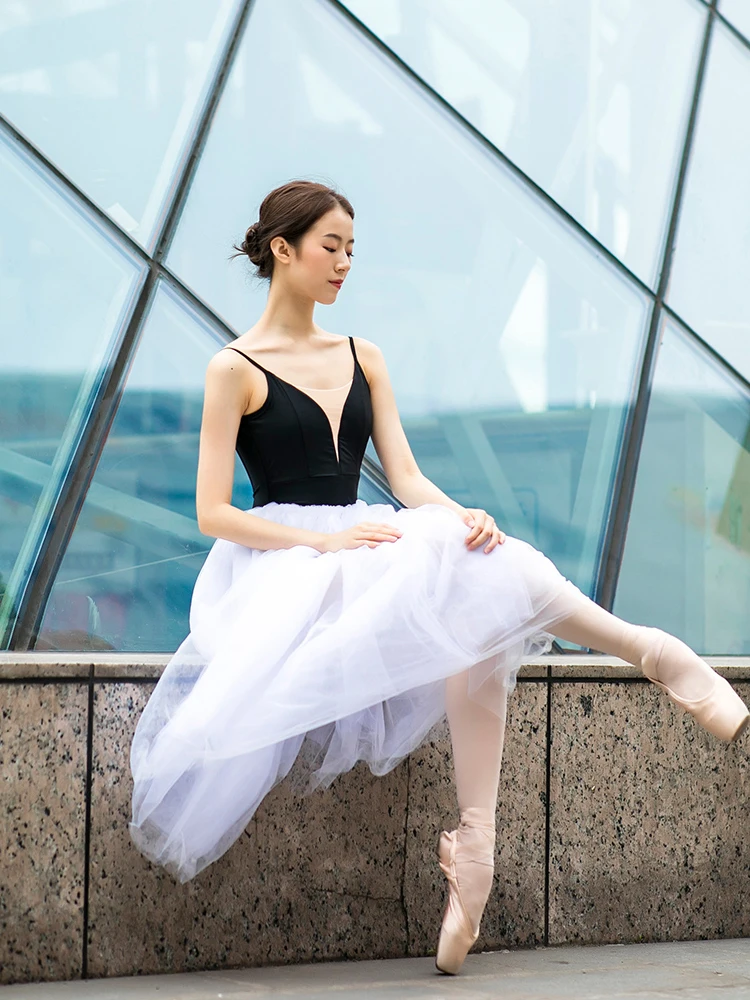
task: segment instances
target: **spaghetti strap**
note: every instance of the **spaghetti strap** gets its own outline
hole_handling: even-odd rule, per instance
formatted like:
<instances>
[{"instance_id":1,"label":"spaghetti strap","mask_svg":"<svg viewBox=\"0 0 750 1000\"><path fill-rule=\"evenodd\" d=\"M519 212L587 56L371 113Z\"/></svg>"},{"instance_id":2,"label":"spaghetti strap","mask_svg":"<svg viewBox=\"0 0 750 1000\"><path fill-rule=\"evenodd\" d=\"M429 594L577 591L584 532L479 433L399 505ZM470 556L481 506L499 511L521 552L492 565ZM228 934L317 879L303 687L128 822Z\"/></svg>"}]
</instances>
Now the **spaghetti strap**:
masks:
<instances>
[{"instance_id":1,"label":"spaghetti strap","mask_svg":"<svg viewBox=\"0 0 750 1000\"><path fill-rule=\"evenodd\" d=\"M235 351L240 354L249 361L265 373L265 374L273 376L273 373L268 372L263 366L240 350L234 347L228 345L222 349L227 349Z\"/></svg>"},{"instance_id":2,"label":"spaghetti strap","mask_svg":"<svg viewBox=\"0 0 750 1000\"><path fill-rule=\"evenodd\" d=\"M349 335L348 340L349 338L352 353L356 363L358 363L358 361L355 349L354 343L353 336Z\"/></svg>"}]
</instances>

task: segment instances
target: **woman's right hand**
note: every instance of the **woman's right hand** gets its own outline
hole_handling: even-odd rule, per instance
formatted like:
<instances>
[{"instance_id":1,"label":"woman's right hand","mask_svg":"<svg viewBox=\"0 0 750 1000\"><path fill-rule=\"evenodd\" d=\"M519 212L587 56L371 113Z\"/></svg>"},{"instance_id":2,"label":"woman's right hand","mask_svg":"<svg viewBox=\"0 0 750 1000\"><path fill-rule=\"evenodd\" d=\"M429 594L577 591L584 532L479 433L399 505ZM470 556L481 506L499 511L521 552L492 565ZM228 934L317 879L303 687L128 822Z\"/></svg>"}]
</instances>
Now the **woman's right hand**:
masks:
<instances>
[{"instance_id":1,"label":"woman's right hand","mask_svg":"<svg viewBox=\"0 0 750 1000\"><path fill-rule=\"evenodd\" d=\"M366 545L371 548L375 547L384 541L396 541L402 534L401 530L391 524L375 522L364 521L342 531L326 534L322 537L319 552L330 552L342 549L351 549Z\"/></svg>"}]
</instances>

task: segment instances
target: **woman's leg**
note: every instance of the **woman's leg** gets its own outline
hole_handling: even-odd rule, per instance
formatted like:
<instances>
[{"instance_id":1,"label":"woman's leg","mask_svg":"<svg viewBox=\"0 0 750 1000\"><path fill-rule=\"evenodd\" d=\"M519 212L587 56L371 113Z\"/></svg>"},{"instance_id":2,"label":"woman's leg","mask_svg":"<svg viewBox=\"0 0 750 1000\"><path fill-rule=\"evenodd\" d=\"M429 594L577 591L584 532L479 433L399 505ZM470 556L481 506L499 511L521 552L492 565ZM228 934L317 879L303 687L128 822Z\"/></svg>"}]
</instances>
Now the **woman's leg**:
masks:
<instances>
[{"instance_id":1,"label":"woman's leg","mask_svg":"<svg viewBox=\"0 0 750 1000\"><path fill-rule=\"evenodd\" d=\"M504 688L503 711L501 716L468 697L468 670L446 679L446 712L450 730L460 820L457 829L441 833L438 851L441 868L449 881L449 897L442 923L436 958L437 967L443 972L456 973L477 936L482 914L493 883L495 840L495 815L504 741L508 691Z\"/></svg>"},{"instance_id":2,"label":"woman's leg","mask_svg":"<svg viewBox=\"0 0 750 1000\"><path fill-rule=\"evenodd\" d=\"M547 627L547 631L564 640L617 656L639 667L647 678L665 690L673 701L692 714L698 723L715 736L728 741L736 739L750 723L750 714L747 707L728 682L682 641L661 629L631 624L606 611L568 582L557 599L560 615L557 623Z\"/></svg>"},{"instance_id":3,"label":"woman's leg","mask_svg":"<svg viewBox=\"0 0 750 1000\"><path fill-rule=\"evenodd\" d=\"M505 713L501 717L478 702L468 697L468 670L448 677L446 681L446 713L451 736L456 787L459 812L471 807L479 808L494 821L504 743L506 718ZM507 694L504 705L507 711Z\"/></svg>"},{"instance_id":4,"label":"woman's leg","mask_svg":"<svg viewBox=\"0 0 750 1000\"><path fill-rule=\"evenodd\" d=\"M569 617L549 627L548 631L558 638L620 658L640 667L643 656L648 653L658 636L663 634L659 630L632 624L607 611L576 589L567 593L564 599L570 611ZM715 671L683 643L677 640L684 649L685 659L673 657L661 657L658 663L657 679L668 686L682 698L690 700L698 699L709 693L714 683Z\"/></svg>"}]
</instances>

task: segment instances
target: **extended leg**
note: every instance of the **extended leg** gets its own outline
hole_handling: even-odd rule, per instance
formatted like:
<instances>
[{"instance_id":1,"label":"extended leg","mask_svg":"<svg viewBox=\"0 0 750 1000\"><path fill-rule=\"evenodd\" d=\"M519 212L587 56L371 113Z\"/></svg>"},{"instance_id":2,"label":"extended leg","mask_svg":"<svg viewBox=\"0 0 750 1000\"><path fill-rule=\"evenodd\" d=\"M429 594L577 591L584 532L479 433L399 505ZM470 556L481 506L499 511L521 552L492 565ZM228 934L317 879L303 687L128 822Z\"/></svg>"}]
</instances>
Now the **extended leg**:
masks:
<instances>
[{"instance_id":1,"label":"extended leg","mask_svg":"<svg viewBox=\"0 0 750 1000\"><path fill-rule=\"evenodd\" d=\"M727 740L736 739L750 721L750 713L731 685L683 642L659 629L631 624L606 611L571 585L560 597L561 605L569 614L547 630L559 638L618 657L640 667L645 675L669 694L673 701L691 713L701 725L718 737Z\"/></svg>"}]
</instances>

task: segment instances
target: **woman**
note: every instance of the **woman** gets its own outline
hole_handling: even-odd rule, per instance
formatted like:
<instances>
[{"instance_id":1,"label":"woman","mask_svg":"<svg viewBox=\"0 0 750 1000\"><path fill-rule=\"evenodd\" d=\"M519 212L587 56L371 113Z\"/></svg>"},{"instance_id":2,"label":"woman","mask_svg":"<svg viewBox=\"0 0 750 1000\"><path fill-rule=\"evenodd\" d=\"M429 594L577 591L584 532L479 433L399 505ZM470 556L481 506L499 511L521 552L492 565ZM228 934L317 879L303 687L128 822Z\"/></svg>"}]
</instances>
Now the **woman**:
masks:
<instances>
[{"instance_id":1,"label":"woman","mask_svg":"<svg viewBox=\"0 0 750 1000\"><path fill-rule=\"evenodd\" d=\"M561 575L548 558L528 543L504 534L485 510L461 506L421 474L402 428L382 352L367 339L332 335L313 323L314 305L334 303L352 266L354 212L346 197L323 185L295 180L268 193L240 248L271 283L265 312L251 329L211 357L206 375L196 500L199 529L215 540L195 584L190 611L190 632L168 664L138 722L130 753L134 784L131 836L141 852L185 882L223 854L239 836L262 799L295 766L294 787L308 794L364 759L378 776L396 766L447 713L454 757L459 824L439 837L438 858L450 890L437 948L437 968L455 974L476 938L494 872L495 818L507 702L523 658L550 648L552 636L621 657L634 665L716 736L731 741L747 726L750 713L730 685L678 639L654 628L631 625L604 611ZM394 494L405 508L356 499L361 462L370 436ZM235 449L255 488L249 512L231 505Z\"/></svg>"}]
</instances>

